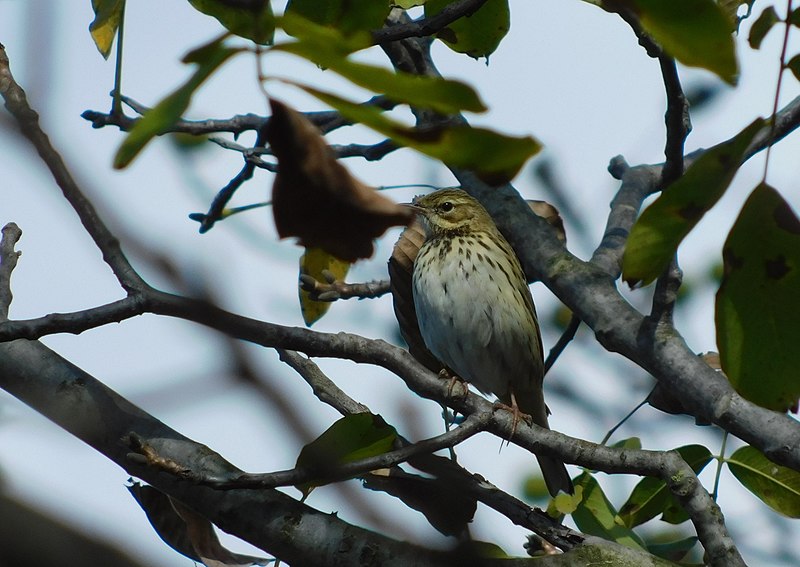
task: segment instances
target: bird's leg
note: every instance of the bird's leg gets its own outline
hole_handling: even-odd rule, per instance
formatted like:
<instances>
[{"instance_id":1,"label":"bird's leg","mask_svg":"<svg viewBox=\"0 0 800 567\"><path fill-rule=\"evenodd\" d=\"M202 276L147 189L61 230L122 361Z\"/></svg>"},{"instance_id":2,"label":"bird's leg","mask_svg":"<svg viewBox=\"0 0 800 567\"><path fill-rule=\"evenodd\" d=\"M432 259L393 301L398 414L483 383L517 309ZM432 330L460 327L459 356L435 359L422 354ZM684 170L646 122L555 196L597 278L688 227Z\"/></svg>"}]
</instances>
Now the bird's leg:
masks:
<instances>
[{"instance_id":1,"label":"bird's leg","mask_svg":"<svg viewBox=\"0 0 800 567\"><path fill-rule=\"evenodd\" d=\"M533 423L532 416L521 411L517 403L513 390L510 392L511 404L510 406L504 403L497 401L493 406L495 410L502 409L512 413L512 431L509 440L513 437L516 431L518 423L522 420L526 422L529 426Z\"/></svg>"}]
</instances>

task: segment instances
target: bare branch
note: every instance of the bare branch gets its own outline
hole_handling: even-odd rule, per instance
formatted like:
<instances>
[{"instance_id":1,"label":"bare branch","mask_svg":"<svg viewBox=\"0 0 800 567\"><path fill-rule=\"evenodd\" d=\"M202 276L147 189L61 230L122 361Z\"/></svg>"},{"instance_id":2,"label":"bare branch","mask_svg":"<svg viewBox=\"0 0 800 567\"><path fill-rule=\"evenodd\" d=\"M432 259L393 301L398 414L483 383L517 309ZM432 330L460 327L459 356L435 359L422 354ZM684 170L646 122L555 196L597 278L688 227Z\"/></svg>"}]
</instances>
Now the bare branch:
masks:
<instances>
[{"instance_id":1,"label":"bare branch","mask_svg":"<svg viewBox=\"0 0 800 567\"><path fill-rule=\"evenodd\" d=\"M388 139L375 144L366 144L328 145L331 151L336 158L361 157L369 161L377 161L389 154L401 148L394 142ZM210 141L224 148L242 153L245 158L259 167L273 172L277 171L277 165L271 162L267 162L258 157L265 154L273 155L271 149L262 147L248 147L226 139L217 137L210 137Z\"/></svg>"},{"instance_id":2,"label":"bare branch","mask_svg":"<svg viewBox=\"0 0 800 567\"><path fill-rule=\"evenodd\" d=\"M118 241L99 217L93 205L83 194L59 154L53 146L39 124L38 115L29 105L24 91L13 78L5 48L0 45L0 94L5 101L5 106L15 118L23 135L31 142L50 171L65 197L78 215L84 227L103 254L103 259L111 268L122 287L129 292L140 289L146 285L130 264L121 249Z\"/></svg>"},{"instance_id":3,"label":"bare branch","mask_svg":"<svg viewBox=\"0 0 800 567\"><path fill-rule=\"evenodd\" d=\"M406 445L398 449L375 456L341 464L321 463L318 470L301 468L262 474L243 474L218 478L206 476L195 476L188 472L182 476L217 489L268 488L297 485L310 482L325 484L355 477L373 470L387 468L403 463L416 456L429 454L447 447L452 447L484 430L491 418L491 412L486 414L475 414L469 417L458 427L438 436Z\"/></svg>"},{"instance_id":4,"label":"bare branch","mask_svg":"<svg viewBox=\"0 0 800 567\"><path fill-rule=\"evenodd\" d=\"M311 359L304 357L295 351L283 349L276 349L281 360L298 372L303 379L310 385L316 397L344 415L367 412L371 411L368 407L351 398L323 373Z\"/></svg>"},{"instance_id":5,"label":"bare branch","mask_svg":"<svg viewBox=\"0 0 800 567\"><path fill-rule=\"evenodd\" d=\"M674 59L662 53L658 58L665 86L667 98L667 109L665 115L666 131L665 156L666 160L662 172L662 186L666 187L682 176L684 169L684 147L685 141L692 128L690 118L688 101L683 91L678 74L676 63Z\"/></svg>"},{"instance_id":6,"label":"bare branch","mask_svg":"<svg viewBox=\"0 0 800 567\"><path fill-rule=\"evenodd\" d=\"M230 118L221 119L191 120L180 119L161 133L183 133L193 135L204 135L216 133L227 132L237 135L247 131L258 131L269 118L250 113L243 115L236 115ZM122 131L128 131L138 122L139 118L129 117L123 114L105 113L86 109L81 116L92 123L93 128L101 128L107 126L116 126ZM317 111L303 113L308 119L325 133L332 131L341 127L354 124L353 122L343 118L339 111ZM378 94L363 103L363 105L374 106L387 110L393 109L397 104ZM138 114L142 115L152 109L128 97L123 95L120 99Z\"/></svg>"},{"instance_id":7,"label":"bare branch","mask_svg":"<svg viewBox=\"0 0 800 567\"><path fill-rule=\"evenodd\" d=\"M673 313L679 290L682 281L683 273L678 264L677 259L673 259L667 268L657 281L654 294L650 318L660 324L664 324L672 327L673 323Z\"/></svg>"},{"instance_id":8,"label":"bare branch","mask_svg":"<svg viewBox=\"0 0 800 567\"><path fill-rule=\"evenodd\" d=\"M581 322L580 318L579 318L573 314L568 325L555 345L550 350L546 361L545 362L544 369L545 375L551 369L563 351L574 338Z\"/></svg>"},{"instance_id":9,"label":"bare branch","mask_svg":"<svg viewBox=\"0 0 800 567\"><path fill-rule=\"evenodd\" d=\"M391 291L389 280L374 281L361 283L346 283L342 281L329 281L324 283L307 274L300 274L300 287L311 295L312 299L320 301L334 301L342 299L359 298L357 299L375 298L379 297Z\"/></svg>"},{"instance_id":10,"label":"bare branch","mask_svg":"<svg viewBox=\"0 0 800 567\"><path fill-rule=\"evenodd\" d=\"M129 448L124 441L133 431L159 454L167 457L181 468L209 475L225 476L242 472L207 447L198 444L166 426L44 346L33 340L0 344L0 386L105 455L133 476L143 479L163 492L183 502L227 532L233 533L273 555L295 565L344 565L356 567L366 554L382 565L401 566L413 564L447 566L447 554L430 551L406 542L400 542L344 522L335 515L322 513L275 490L241 490L219 491L189 483L128 458ZM345 549L340 545L343 541L349 542Z\"/></svg>"},{"instance_id":11,"label":"bare branch","mask_svg":"<svg viewBox=\"0 0 800 567\"><path fill-rule=\"evenodd\" d=\"M373 42L376 44L392 42L407 38L432 36L458 19L475 13L487 0L458 0L449 4L434 16L403 24L388 26L372 32Z\"/></svg>"},{"instance_id":12,"label":"bare branch","mask_svg":"<svg viewBox=\"0 0 800 567\"><path fill-rule=\"evenodd\" d=\"M10 282L13 271L16 267L17 261L22 252L15 251L15 246L21 237L22 232L15 223L9 223L2 228L2 238L0 241L0 321L7 320L10 306L13 298Z\"/></svg>"}]
</instances>

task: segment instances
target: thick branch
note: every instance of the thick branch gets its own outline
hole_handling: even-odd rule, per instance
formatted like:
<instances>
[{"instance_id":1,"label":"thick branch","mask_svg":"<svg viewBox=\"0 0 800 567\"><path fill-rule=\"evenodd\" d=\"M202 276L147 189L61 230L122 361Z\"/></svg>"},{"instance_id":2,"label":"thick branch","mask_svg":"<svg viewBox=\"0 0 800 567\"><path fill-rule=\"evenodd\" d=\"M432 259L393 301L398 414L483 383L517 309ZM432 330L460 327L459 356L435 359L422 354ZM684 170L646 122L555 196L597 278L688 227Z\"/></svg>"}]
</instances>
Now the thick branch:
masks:
<instances>
[{"instance_id":1,"label":"thick branch","mask_svg":"<svg viewBox=\"0 0 800 567\"><path fill-rule=\"evenodd\" d=\"M296 350L312 356L345 358L358 362L380 365L398 375L417 395L447 404L463 415L492 413L487 430L534 453L555 456L587 468L613 473L627 473L659 477L668 482L678 498L703 501L703 505L692 518L693 522L716 520L711 525L697 526L698 534L703 533L706 539L701 541L711 557L728 557L739 554L731 544L721 513L685 462L680 463L660 452L612 449L566 436L540 427L517 424L509 412L493 412L493 403L473 393L458 399L451 398L447 383L423 367L406 351L379 340L372 340L344 333L330 334L261 322L236 315L204 303L148 289L142 299L148 312L177 317L201 323L241 339L265 346ZM1 330L12 327L14 323L0 323ZM713 509L715 513L699 515L701 510ZM735 561L718 565L736 565Z\"/></svg>"},{"instance_id":2,"label":"thick branch","mask_svg":"<svg viewBox=\"0 0 800 567\"><path fill-rule=\"evenodd\" d=\"M189 469L210 475L229 475L241 472L205 446L200 445L172 430L39 343L20 340L0 345L0 386L102 453L132 475L145 480L163 492L178 499L225 530L292 564L301 565L360 565L363 557L374 557L375 564L402 566L414 564L425 565L446 565L446 555L394 540L346 523L332 514L321 513L275 490L241 490L219 491L189 483L128 458L128 448L124 440L133 431L159 451Z\"/></svg>"}]
</instances>

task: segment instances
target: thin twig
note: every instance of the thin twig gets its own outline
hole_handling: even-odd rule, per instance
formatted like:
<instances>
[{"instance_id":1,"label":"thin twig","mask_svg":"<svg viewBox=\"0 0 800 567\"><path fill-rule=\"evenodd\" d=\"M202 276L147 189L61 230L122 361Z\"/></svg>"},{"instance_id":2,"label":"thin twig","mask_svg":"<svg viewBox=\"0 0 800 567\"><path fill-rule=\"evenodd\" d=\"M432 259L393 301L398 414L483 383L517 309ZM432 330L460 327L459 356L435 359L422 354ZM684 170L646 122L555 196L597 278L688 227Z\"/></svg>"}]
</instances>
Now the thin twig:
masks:
<instances>
[{"instance_id":1,"label":"thin twig","mask_svg":"<svg viewBox=\"0 0 800 567\"><path fill-rule=\"evenodd\" d=\"M551 349L545 362L544 369L545 376L556 362L558 358L568 345L574 338L581 322L580 318L573 314L568 325L555 345Z\"/></svg>"},{"instance_id":2,"label":"thin twig","mask_svg":"<svg viewBox=\"0 0 800 567\"><path fill-rule=\"evenodd\" d=\"M236 176L230 180L226 186L221 189L214 198L207 212L200 222L200 234L204 233L211 229L217 221L223 217L223 212L228 203L235 193L247 180L251 179L257 166L250 160L245 157L245 162L242 168ZM268 128L269 122L265 121L257 131L256 146L263 146L266 141L266 133Z\"/></svg>"},{"instance_id":3,"label":"thin twig","mask_svg":"<svg viewBox=\"0 0 800 567\"><path fill-rule=\"evenodd\" d=\"M682 89L675 60L662 53L658 58L666 91L667 107L665 115L666 133L666 138L664 154L666 159L662 171L662 186L667 187L683 175L684 167L684 149L685 141L691 131L691 124L688 101Z\"/></svg>"},{"instance_id":4,"label":"thin twig","mask_svg":"<svg viewBox=\"0 0 800 567\"><path fill-rule=\"evenodd\" d=\"M340 281L321 282L312 276L305 274L301 274L299 279L301 289L308 292L311 298L318 301L336 301L342 299L359 298L357 299L375 298L380 297L391 291L390 280L373 281L361 283L347 283Z\"/></svg>"},{"instance_id":5,"label":"thin twig","mask_svg":"<svg viewBox=\"0 0 800 567\"><path fill-rule=\"evenodd\" d=\"M22 133L33 145L50 171L66 198L78 215L85 229L103 254L103 258L110 267L123 288L129 293L147 287L139 274L134 270L122 251L118 241L100 218L94 206L83 194L65 164L62 158L39 125L38 115L29 105L24 91L13 78L5 48L0 45L0 94L4 98L6 107L18 122Z\"/></svg>"},{"instance_id":6,"label":"thin twig","mask_svg":"<svg viewBox=\"0 0 800 567\"><path fill-rule=\"evenodd\" d=\"M196 475L191 471L187 471L183 476L201 484L207 485L217 489L258 489L297 485L306 483L325 484L352 478L373 470L387 468L400 464L418 455L429 454L458 444L484 430L491 420L491 412L470 415L460 426L446 433L402 447L386 453L346 463L318 463L318 468L298 468L262 474L253 474L245 473L229 478L215 478L210 476Z\"/></svg>"},{"instance_id":7,"label":"thin twig","mask_svg":"<svg viewBox=\"0 0 800 567\"><path fill-rule=\"evenodd\" d=\"M649 318L654 321L659 325L665 325L672 326L673 322L673 313L678 294L682 281L683 273L678 264L677 258L673 258L663 274L658 278L653 296L651 313Z\"/></svg>"},{"instance_id":8,"label":"thin twig","mask_svg":"<svg viewBox=\"0 0 800 567\"><path fill-rule=\"evenodd\" d=\"M281 360L297 371L300 375L311 387L315 396L321 401L331 406L344 416L359 413L370 412L369 408L349 396L321 371L319 367L310 359L302 356L296 351L278 348L277 351Z\"/></svg>"},{"instance_id":9,"label":"thin twig","mask_svg":"<svg viewBox=\"0 0 800 567\"><path fill-rule=\"evenodd\" d=\"M792 5L793 7L793 0L787 0L786 13L784 21L784 32L780 57L780 66L777 79L772 112L773 120L771 124L772 133L772 137L774 137L775 122L774 118L777 114L783 78L784 73L787 67L786 62L786 56L789 39L789 33L792 26L791 21L793 14ZM770 159L772 143L767 148L763 173L762 182L766 183Z\"/></svg>"},{"instance_id":10,"label":"thin twig","mask_svg":"<svg viewBox=\"0 0 800 567\"><path fill-rule=\"evenodd\" d=\"M372 36L374 44L386 43L414 37L432 36L460 18L474 14L488 0L457 0L444 7L440 12L433 16L424 18L408 23L385 27L372 32Z\"/></svg>"}]
</instances>

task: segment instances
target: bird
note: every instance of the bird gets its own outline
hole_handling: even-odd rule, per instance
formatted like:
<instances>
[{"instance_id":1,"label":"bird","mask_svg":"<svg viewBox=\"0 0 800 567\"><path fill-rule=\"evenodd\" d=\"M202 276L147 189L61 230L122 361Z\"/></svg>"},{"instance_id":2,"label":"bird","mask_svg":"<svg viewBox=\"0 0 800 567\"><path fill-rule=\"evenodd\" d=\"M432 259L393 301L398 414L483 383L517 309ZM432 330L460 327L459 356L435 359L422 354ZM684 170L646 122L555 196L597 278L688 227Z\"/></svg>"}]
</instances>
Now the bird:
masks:
<instances>
[{"instance_id":1,"label":"bird","mask_svg":"<svg viewBox=\"0 0 800 567\"><path fill-rule=\"evenodd\" d=\"M515 427L522 414L541 427L549 428L548 412L543 395L544 362L541 336L532 296L518 258L490 215L480 203L461 189L442 189L414 199L410 207L420 215L426 236L414 261L412 279L412 295L420 332L425 345L446 370L476 387L482 393L495 395L501 403L514 413ZM564 463L548 455L536 455L549 492L553 497L560 491L573 493L573 485Z\"/></svg>"}]
</instances>

